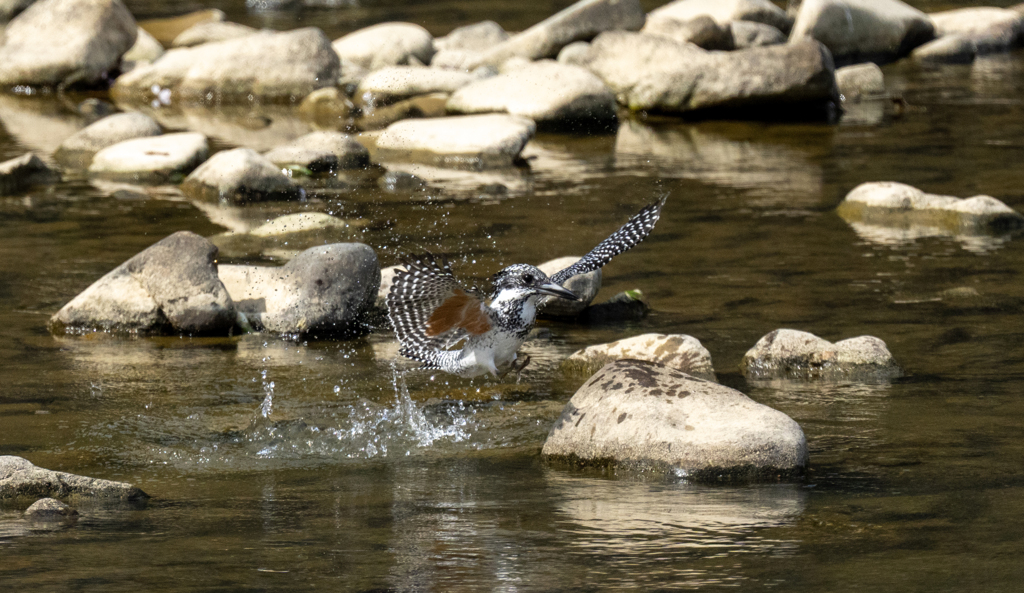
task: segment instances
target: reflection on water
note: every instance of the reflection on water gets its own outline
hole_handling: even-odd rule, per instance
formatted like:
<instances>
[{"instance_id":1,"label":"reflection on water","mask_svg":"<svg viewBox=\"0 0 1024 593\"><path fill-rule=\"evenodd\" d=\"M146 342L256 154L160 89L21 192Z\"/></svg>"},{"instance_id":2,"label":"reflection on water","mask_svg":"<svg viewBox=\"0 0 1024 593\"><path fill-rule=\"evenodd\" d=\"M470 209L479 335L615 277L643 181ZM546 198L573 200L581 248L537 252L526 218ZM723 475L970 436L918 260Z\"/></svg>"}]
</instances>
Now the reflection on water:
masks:
<instances>
[{"instance_id":1,"label":"reflection on water","mask_svg":"<svg viewBox=\"0 0 1024 593\"><path fill-rule=\"evenodd\" d=\"M921 239L941 237L948 237L954 239L965 251L981 254L997 250L1001 248L1012 239L1012 234L998 235L974 235L958 234L948 229L923 225L906 227L894 226L886 226L848 221L851 227L859 237L870 243L889 246L905 246L910 245Z\"/></svg>"},{"instance_id":2,"label":"reflection on water","mask_svg":"<svg viewBox=\"0 0 1024 593\"><path fill-rule=\"evenodd\" d=\"M39 152L41 157L46 158L59 147L62 142L87 124L85 118L79 115L74 108L58 98L50 96L29 96L25 97L0 93L0 123L5 131L25 149Z\"/></svg>"}]
</instances>

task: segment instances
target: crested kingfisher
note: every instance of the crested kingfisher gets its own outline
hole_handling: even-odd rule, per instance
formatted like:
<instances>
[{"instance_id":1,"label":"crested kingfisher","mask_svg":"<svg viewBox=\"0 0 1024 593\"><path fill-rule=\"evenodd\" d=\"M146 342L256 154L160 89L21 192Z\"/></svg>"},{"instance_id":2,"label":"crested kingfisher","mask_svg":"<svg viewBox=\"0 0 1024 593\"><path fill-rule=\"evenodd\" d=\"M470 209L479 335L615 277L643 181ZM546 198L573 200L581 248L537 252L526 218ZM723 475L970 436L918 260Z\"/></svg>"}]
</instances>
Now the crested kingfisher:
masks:
<instances>
[{"instance_id":1,"label":"crested kingfisher","mask_svg":"<svg viewBox=\"0 0 1024 593\"><path fill-rule=\"evenodd\" d=\"M488 297L462 286L454 277L446 259L427 254L412 257L397 272L386 300L390 319L400 343L400 354L423 363L422 369L434 369L465 377L474 377L486 374L502 376L510 370L521 371L529 361L529 356L516 354L535 323L538 300L546 295L578 301L578 296L561 285L571 277L599 269L614 257L641 242L654 228L666 199L662 198L644 208L621 227L577 262L549 277L537 267L526 264L512 264L493 276L493 290Z\"/></svg>"}]
</instances>

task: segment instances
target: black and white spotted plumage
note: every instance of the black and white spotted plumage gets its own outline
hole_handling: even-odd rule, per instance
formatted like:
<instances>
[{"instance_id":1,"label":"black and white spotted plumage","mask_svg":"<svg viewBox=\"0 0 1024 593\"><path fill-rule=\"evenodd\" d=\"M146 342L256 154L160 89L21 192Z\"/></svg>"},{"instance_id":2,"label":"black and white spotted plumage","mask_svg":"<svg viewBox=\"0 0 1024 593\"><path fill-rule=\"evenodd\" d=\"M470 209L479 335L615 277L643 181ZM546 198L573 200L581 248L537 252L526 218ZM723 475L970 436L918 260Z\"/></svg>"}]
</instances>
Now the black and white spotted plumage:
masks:
<instances>
[{"instance_id":1,"label":"black and white spotted plumage","mask_svg":"<svg viewBox=\"0 0 1024 593\"><path fill-rule=\"evenodd\" d=\"M494 288L488 303L475 291L462 287L454 277L446 260L429 255L416 256L406 263L405 270L397 271L387 299L389 315L401 345L400 354L421 362L426 369L437 369L462 376L471 377L489 373L498 376L512 368L520 369L526 364L518 359L517 352L535 322L538 300L545 295L576 300L575 295L561 286L569 278L601 268L614 257L641 242L653 229L665 202L664 198L646 207L615 232L573 265L558 272L549 278L538 268L523 263L506 267L494 276Z\"/></svg>"}]
</instances>

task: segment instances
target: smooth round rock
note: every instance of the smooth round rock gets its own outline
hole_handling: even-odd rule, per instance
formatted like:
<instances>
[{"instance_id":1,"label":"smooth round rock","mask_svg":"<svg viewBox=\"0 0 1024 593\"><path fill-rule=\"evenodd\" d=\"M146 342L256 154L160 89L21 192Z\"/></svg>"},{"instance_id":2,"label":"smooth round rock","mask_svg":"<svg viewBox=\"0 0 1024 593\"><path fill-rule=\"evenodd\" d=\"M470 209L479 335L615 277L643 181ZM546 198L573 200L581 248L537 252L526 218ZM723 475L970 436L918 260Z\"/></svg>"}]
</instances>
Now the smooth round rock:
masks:
<instances>
[{"instance_id":1,"label":"smooth round rock","mask_svg":"<svg viewBox=\"0 0 1024 593\"><path fill-rule=\"evenodd\" d=\"M371 72L359 82L355 95L363 104L385 104L409 97L439 92L451 93L479 79L468 73L442 69L411 66L390 66Z\"/></svg>"},{"instance_id":2,"label":"smooth round rock","mask_svg":"<svg viewBox=\"0 0 1024 593\"><path fill-rule=\"evenodd\" d=\"M298 108L298 113L304 118L325 127L343 128L344 124L348 121L355 106L349 98L336 87L331 86L313 91L303 99Z\"/></svg>"},{"instance_id":3,"label":"smooth round rock","mask_svg":"<svg viewBox=\"0 0 1024 593\"><path fill-rule=\"evenodd\" d=\"M712 17L719 25L726 25L736 21L748 21L766 24L785 32L789 31L793 23L793 18L780 8L768 0L675 0L651 11L648 16L648 22L664 19L672 19L678 21L688 21L704 16Z\"/></svg>"},{"instance_id":4,"label":"smooth round rock","mask_svg":"<svg viewBox=\"0 0 1024 593\"><path fill-rule=\"evenodd\" d=\"M96 152L88 169L88 173L110 179L143 183L164 183L173 181L188 174L207 158L209 151L206 137L202 134L193 132L186 132L131 139L111 145Z\"/></svg>"},{"instance_id":5,"label":"smooth round rock","mask_svg":"<svg viewBox=\"0 0 1024 593\"><path fill-rule=\"evenodd\" d=\"M790 34L790 42L808 38L815 39L827 47L836 61L843 64L877 60L891 61L906 55L916 47L934 38L934 26L926 14L898 0L803 0Z\"/></svg>"},{"instance_id":6,"label":"smooth round rock","mask_svg":"<svg viewBox=\"0 0 1024 593\"><path fill-rule=\"evenodd\" d=\"M836 80L839 91L846 101L857 101L869 98L879 98L884 96L886 92L883 73L879 66L870 62L848 66L836 70Z\"/></svg>"},{"instance_id":7,"label":"smooth round rock","mask_svg":"<svg viewBox=\"0 0 1024 593\"><path fill-rule=\"evenodd\" d=\"M365 147L347 134L331 131L318 131L302 136L287 144L265 152L263 156L279 167L284 168L296 166L305 168L314 173L351 169L364 168L369 165L369 153Z\"/></svg>"},{"instance_id":8,"label":"smooth round rock","mask_svg":"<svg viewBox=\"0 0 1024 593\"><path fill-rule=\"evenodd\" d=\"M77 511L68 505L62 502L52 498L42 498L33 503L25 512L25 516L30 519L46 521L59 521L69 519L78 515Z\"/></svg>"},{"instance_id":9,"label":"smooth round rock","mask_svg":"<svg viewBox=\"0 0 1024 593\"><path fill-rule=\"evenodd\" d=\"M364 229L371 223L365 218L343 219L319 212L300 212L279 217L244 232L228 232L212 236L210 240L218 247L222 256L240 259L277 259L290 260L304 250L324 244L346 242L360 238Z\"/></svg>"},{"instance_id":10,"label":"smooth round rock","mask_svg":"<svg viewBox=\"0 0 1024 593\"><path fill-rule=\"evenodd\" d=\"M695 377L709 381L717 381L710 354L698 339L688 335L678 334L667 335L654 333L648 333L608 343L589 346L575 352L561 364L561 368L567 372L589 376L610 362L623 359L641 360L659 364L682 371Z\"/></svg>"},{"instance_id":11,"label":"smooth round rock","mask_svg":"<svg viewBox=\"0 0 1024 593\"><path fill-rule=\"evenodd\" d=\"M641 31L646 34L663 36L682 43L692 43L706 50L723 50L727 51L733 49L733 36L728 24L722 25L716 22L712 17L703 14L687 20L680 20L668 17L654 18L649 18Z\"/></svg>"},{"instance_id":12,"label":"smooth round rock","mask_svg":"<svg viewBox=\"0 0 1024 593\"><path fill-rule=\"evenodd\" d=\"M244 203L274 200L297 200L304 196L303 190L289 178L282 173L279 167L263 156L251 149L245 148L237 148L217 153L188 176L181 185L181 190L187 196L194 199L217 202Z\"/></svg>"},{"instance_id":13,"label":"smooth round rock","mask_svg":"<svg viewBox=\"0 0 1024 593\"><path fill-rule=\"evenodd\" d=\"M438 51L455 50L482 51L486 50L508 39L509 35L499 24L493 21L483 21L476 23L456 28L447 35L434 40L434 46Z\"/></svg>"},{"instance_id":14,"label":"smooth round rock","mask_svg":"<svg viewBox=\"0 0 1024 593\"><path fill-rule=\"evenodd\" d=\"M732 45L734 49L739 50L754 47L783 44L787 41L786 35L776 28L770 25L749 21L741 20L730 22L729 27L732 38Z\"/></svg>"},{"instance_id":15,"label":"smooth round rock","mask_svg":"<svg viewBox=\"0 0 1024 593\"><path fill-rule=\"evenodd\" d=\"M563 283L563 287L574 293L580 300L572 301L558 297L544 296L538 302L537 308L539 317L576 317L591 303L601 289L602 275L601 268L585 274L579 274L568 279ZM549 276L576 263L581 258L578 256L566 256L541 263L537 267Z\"/></svg>"},{"instance_id":16,"label":"smooth round rock","mask_svg":"<svg viewBox=\"0 0 1024 593\"><path fill-rule=\"evenodd\" d=\"M634 360L620 360L606 365L575 393L550 431L541 451L545 457L580 464L606 465L611 464L665 469L695 481L729 481L774 480L796 476L804 471L809 461L806 440L800 425L783 413L755 402L740 392L658 364Z\"/></svg>"},{"instance_id":17,"label":"smooth round rock","mask_svg":"<svg viewBox=\"0 0 1024 593\"><path fill-rule=\"evenodd\" d=\"M85 168L89 166L95 153L106 147L131 139L158 136L163 132L161 126L150 117L138 112L112 114L89 125L65 140L54 154L54 159L68 167Z\"/></svg>"},{"instance_id":18,"label":"smooth round rock","mask_svg":"<svg viewBox=\"0 0 1024 593\"><path fill-rule=\"evenodd\" d=\"M239 38L258 32L258 29L237 23L213 20L198 23L181 32L171 43L172 48L190 47L207 43L222 41Z\"/></svg>"},{"instance_id":19,"label":"smooth round rock","mask_svg":"<svg viewBox=\"0 0 1024 593\"><path fill-rule=\"evenodd\" d=\"M108 72L116 68L123 54L136 43L137 25L130 12L120 0L40 0L30 6L7 25L0 43L0 85L7 87L17 85L46 86L66 86L99 83Z\"/></svg>"},{"instance_id":20,"label":"smooth round rock","mask_svg":"<svg viewBox=\"0 0 1024 593\"><path fill-rule=\"evenodd\" d=\"M970 39L979 55L1008 50L1021 44L1021 37L1024 32L1024 14L1013 10L990 7L970 7L933 13L929 15L935 27L935 34L941 38L946 36L955 35Z\"/></svg>"},{"instance_id":21,"label":"smooth round rock","mask_svg":"<svg viewBox=\"0 0 1024 593\"><path fill-rule=\"evenodd\" d=\"M411 23L386 22L361 29L335 40L332 44L334 50L343 62L353 64L372 71L387 66L411 64L411 60L423 64L429 64L434 52L433 37L425 28Z\"/></svg>"},{"instance_id":22,"label":"smooth round rock","mask_svg":"<svg viewBox=\"0 0 1024 593\"><path fill-rule=\"evenodd\" d=\"M753 379L812 379L843 380L852 378L885 380L901 376L902 371L881 339L870 336L862 336L833 343L807 332L789 329L780 329L765 335L743 357L739 367L746 377Z\"/></svg>"},{"instance_id":23,"label":"smooth round rock","mask_svg":"<svg viewBox=\"0 0 1024 593\"><path fill-rule=\"evenodd\" d=\"M482 169L511 166L527 142L536 133L536 125L530 119L503 114L481 115L405 120L392 124L378 136L376 146L378 159L400 162L425 162L429 164Z\"/></svg>"},{"instance_id":24,"label":"smooth round rock","mask_svg":"<svg viewBox=\"0 0 1024 593\"><path fill-rule=\"evenodd\" d=\"M915 48L911 54L911 58L923 63L940 64L967 64L973 62L978 52L976 45L969 37L960 35L948 35L936 39Z\"/></svg>"}]
</instances>

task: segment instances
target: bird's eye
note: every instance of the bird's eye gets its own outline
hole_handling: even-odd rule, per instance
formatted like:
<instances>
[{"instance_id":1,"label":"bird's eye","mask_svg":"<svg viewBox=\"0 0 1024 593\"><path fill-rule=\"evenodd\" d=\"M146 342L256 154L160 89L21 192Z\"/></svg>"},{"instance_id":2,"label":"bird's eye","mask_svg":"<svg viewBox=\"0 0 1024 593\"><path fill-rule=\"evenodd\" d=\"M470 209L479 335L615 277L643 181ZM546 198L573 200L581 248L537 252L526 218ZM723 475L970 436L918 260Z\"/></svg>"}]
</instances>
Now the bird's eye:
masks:
<instances>
[{"instance_id":1,"label":"bird's eye","mask_svg":"<svg viewBox=\"0 0 1024 593\"><path fill-rule=\"evenodd\" d=\"M534 276L530 274L526 274L523 278L524 282L528 284L532 284L534 281Z\"/></svg>"}]
</instances>

